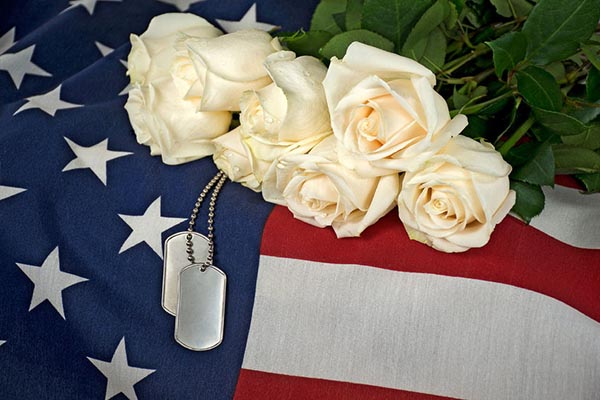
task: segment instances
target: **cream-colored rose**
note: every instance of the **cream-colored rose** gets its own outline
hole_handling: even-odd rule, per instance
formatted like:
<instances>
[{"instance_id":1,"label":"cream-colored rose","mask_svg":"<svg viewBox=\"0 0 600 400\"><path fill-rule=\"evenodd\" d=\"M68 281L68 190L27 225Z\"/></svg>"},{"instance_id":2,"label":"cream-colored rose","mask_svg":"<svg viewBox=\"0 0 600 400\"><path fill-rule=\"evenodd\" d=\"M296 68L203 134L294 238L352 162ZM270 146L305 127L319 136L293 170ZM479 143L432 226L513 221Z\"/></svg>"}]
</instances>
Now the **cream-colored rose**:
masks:
<instances>
[{"instance_id":1,"label":"cream-colored rose","mask_svg":"<svg viewBox=\"0 0 600 400\"><path fill-rule=\"evenodd\" d=\"M367 178L359 176L356 172L337 163L335 150L336 146L335 137L330 136L318 145L309 154L291 155L284 156L270 167L263 181L263 196L267 201L287 206L296 218L318 227L332 226L338 238L358 236L368 227L376 222L394 207L396 197L399 190L399 178L398 174Z\"/></svg>"},{"instance_id":2,"label":"cream-colored rose","mask_svg":"<svg viewBox=\"0 0 600 400\"><path fill-rule=\"evenodd\" d=\"M472 139L459 135L451 140L438 154L430 159L421 170L406 173L403 178L402 187L398 200L399 216L411 238L429 245L438 250L449 252L460 252L476 247L482 247L487 243L494 228L507 214L515 203L515 192L509 189L509 174L512 168L490 144L478 142Z\"/></svg>"},{"instance_id":3,"label":"cream-colored rose","mask_svg":"<svg viewBox=\"0 0 600 400\"><path fill-rule=\"evenodd\" d=\"M201 104L201 111L240 111L239 101L243 92L247 90L257 90L268 85L272 81L263 66L268 55L282 49L277 38L273 39L269 34L263 31L253 29L240 31L213 38L200 39L192 38L185 41L186 45L200 80L203 92Z\"/></svg>"},{"instance_id":4,"label":"cream-colored rose","mask_svg":"<svg viewBox=\"0 0 600 400\"><path fill-rule=\"evenodd\" d=\"M146 32L139 36L131 35L132 49L128 59L128 71L133 85L125 107L138 142L150 146L152 155L161 155L165 164L178 164L194 160L211 154L215 151L212 139L228 131L232 113L226 112L198 112L202 96L202 87L187 51L181 42L191 35L202 35L213 37L219 35L220 31L201 18L190 14L165 14L153 18Z\"/></svg>"},{"instance_id":5,"label":"cream-colored rose","mask_svg":"<svg viewBox=\"0 0 600 400\"><path fill-rule=\"evenodd\" d=\"M261 188L261 184L254 175L253 168L249 154L249 150L243 142L240 133L242 127L238 127L214 140L216 150L213 155L213 159L216 165L220 170L224 171L231 180L258 192Z\"/></svg>"},{"instance_id":6,"label":"cream-colored rose","mask_svg":"<svg viewBox=\"0 0 600 400\"><path fill-rule=\"evenodd\" d=\"M134 34L130 34L131 50L128 56L128 69L127 73L130 77L131 83L143 85L155 80L171 74L173 60L177 57L175 46L177 40L188 35L201 38L212 38L222 35L221 31L202 18L192 14L182 13L168 13L153 17L146 31L139 36ZM186 54L187 63L193 70L193 66Z\"/></svg>"},{"instance_id":7,"label":"cream-colored rose","mask_svg":"<svg viewBox=\"0 0 600 400\"><path fill-rule=\"evenodd\" d=\"M240 182L256 191L260 191L263 177L268 168L277 158L287 154L301 154L306 153L331 133L330 122L322 82L326 72L325 66L315 58L306 56L296 58L294 52L282 51L271 55L265 61L265 67L273 83L257 91L246 91L242 96L241 103L240 127L215 141L217 152L214 157L215 161L228 175L234 181Z\"/></svg>"},{"instance_id":8,"label":"cream-colored rose","mask_svg":"<svg viewBox=\"0 0 600 400\"><path fill-rule=\"evenodd\" d=\"M414 170L447 143L450 138L460 133L467 124L466 116L460 115L451 120L447 106L443 98L434 90L435 76L430 70L413 60L354 41L349 47L343 59L332 58L324 83L334 133L345 151L340 152L340 161L356 169L361 175L370 176L388 174L392 171L406 171Z\"/></svg>"}]
</instances>

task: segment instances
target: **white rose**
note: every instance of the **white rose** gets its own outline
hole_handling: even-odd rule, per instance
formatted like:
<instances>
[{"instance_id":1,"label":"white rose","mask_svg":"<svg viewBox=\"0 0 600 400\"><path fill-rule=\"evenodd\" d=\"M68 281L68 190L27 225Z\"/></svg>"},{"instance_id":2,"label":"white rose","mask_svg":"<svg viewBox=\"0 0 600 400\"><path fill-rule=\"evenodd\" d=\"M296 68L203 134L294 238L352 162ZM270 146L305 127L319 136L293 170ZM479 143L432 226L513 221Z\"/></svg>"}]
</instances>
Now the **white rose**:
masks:
<instances>
[{"instance_id":1,"label":"white rose","mask_svg":"<svg viewBox=\"0 0 600 400\"><path fill-rule=\"evenodd\" d=\"M163 162L172 165L188 162L210 155L214 153L213 139L227 131L231 120L231 115L227 112L197 112L193 102L184 100L178 93L172 80L165 80L148 85L135 87L131 90L125 107L128 113L131 124L135 132L138 143L150 146L152 155L161 155Z\"/></svg>"},{"instance_id":2,"label":"white rose","mask_svg":"<svg viewBox=\"0 0 600 400\"><path fill-rule=\"evenodd\" d=\"M253 168L249 155L249 151L243 142L240 133L242 127L238 127L214 140L216 149L213 155L213 159L216 165L220 170L224 171L231 180L258 192L261 188L261 184L254 175Z\"/></svg>"},{"instance_id":3,"label":"white rose","mask_svg":"<svg viewBox=\"0 0 600 400\"><path fill-rule=\"evenodd\" d=\"M272 81L262 65L269 54L279 51L281 47L277 38L273 39L269 34L263 31L253 29L240 31L213 38L200 39L192 38L185 41L186 45L199 77L203 91L201 110L206 111L240 111L239 101L243 92L247 90L256 90L268 85Z\"/></svg>"},{"instance_id":4,"label":"white rose","mask_svg":"<svg viewBox=\"0 0 600 400\"><path fill-rule=\"evenodd\" d=\"M242 96L241 103L240 127L216 140L217 152L214 156L215 161L220 168L224 170L233 181L240 182L256 191L260 191L260 184L266 171L275 159L286 154L301 154L306 153L331 133L330 122L322 82L326 72L325 66L315 58L306 56L296 58L294 52L282 51L271 55L265 61L265 67L273 83L257 91L246 91Z\"/></svg>"},{"instance_id":5,"label":"white rose","mask_svg":"<svg viewBox=\"0 0 600 400\"><path fill-rule=\"evenodd\" d=\"M435 84L435 76L430 70L413 60L354 41L349 47L343 59L332 58L324 83L334 133L345 151L340 152L341 161L367 176L387 174L393 171L414 170L447 143L449 139L462 131L467 124L466 116L460 115L451 120L446 102L433 88Z\"/></svg>"},{"instance_id":6,"label":"white rose","mask_svg":"<svg viewBox=\"0 0 600 400\"><path fill-rule=\"evenodd\" d=\"M465 136L457 136L451 140L439 154L431 158L421 170L413 172L407 172L404 176L398 202L399 216L410 237L445 252L462 252L474 247L481 247L487 243L494 228L507 214L515 203L515 192L509 189L509 177L512 168L490 144L478 142Z\"/></svg>"},{"instance_id":7,"label":"white rose","mask_svg":"<svg viewBox=\"0 0 600 400\"><path fill-rule=\"evenodd\" d=\"M177 39L188 35L203 38L211 38L219 36L223 33L204 19L193 14L179 13L168 13L154 17L150 22L146 31L140 35L131 34L130 39L132 47L128 57L128 74L133 84L137 83L142 85L170 74L172 64L176 51L174 45Z\"/></svg>"},{"instance_id":8,"label":"white rose","mask_svg":"<svg viewBox=\"0 0 600 400\"><path fill-rule=\"evenodd\" d=\"M166 14L153 18L146 32L139 36L132 35L132 49L128 59L128 72L131 78L133 87L129 94L125 107L138 142L150 146L152 155L161 155L165 164L178 164L194 160L212 154L214 150L213 138L227 132L231 119L230 112L198 112L202 96L202 89L192 63L185 48L180 42L192 34L214 37L221 33L202 18L189 14Z\"/></svg>"},{"instance_id":9,"label":"white rose","mask_svg":"<svg viewBox=\"0 0 600 400\"><path fill-rule=\"evenodd\" d=\"M270 167L263 180L263 196L267 201L287 206L296 218L318 227L332 226L338 238L358 236L368 227L376 222L394 207L396 197L399 190L399 174L367 178L359 176L356 172L343 166L336 161L335 138L330 136L318 145L309 154L291 155L284 156Z\"/></svg>"}]
</instances>

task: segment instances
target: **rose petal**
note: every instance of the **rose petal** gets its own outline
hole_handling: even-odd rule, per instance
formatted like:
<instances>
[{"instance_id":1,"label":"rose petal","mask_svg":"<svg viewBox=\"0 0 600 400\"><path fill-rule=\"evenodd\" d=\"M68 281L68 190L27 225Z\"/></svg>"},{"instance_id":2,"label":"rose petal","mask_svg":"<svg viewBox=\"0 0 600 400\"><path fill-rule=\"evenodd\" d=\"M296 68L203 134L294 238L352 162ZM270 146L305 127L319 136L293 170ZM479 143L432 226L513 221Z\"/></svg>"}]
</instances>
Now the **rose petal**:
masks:
<instances>
[{"instance_id":1,"label":"rose petal","mask_svg":"<svg viewBox=\"0 0 600 400\"><path fill-rule=\"evenodd\" d=\"M287 100L287 110L279 134L279 140L286 141L302 140L312 135L330 131L330 121L322 82L326 73L326 68L320 61L313 57L308 56L293 58L294 53L282 51L270 55L265 62L265 66L275 84L281 89Z\"/></svg>"}]
</instances>

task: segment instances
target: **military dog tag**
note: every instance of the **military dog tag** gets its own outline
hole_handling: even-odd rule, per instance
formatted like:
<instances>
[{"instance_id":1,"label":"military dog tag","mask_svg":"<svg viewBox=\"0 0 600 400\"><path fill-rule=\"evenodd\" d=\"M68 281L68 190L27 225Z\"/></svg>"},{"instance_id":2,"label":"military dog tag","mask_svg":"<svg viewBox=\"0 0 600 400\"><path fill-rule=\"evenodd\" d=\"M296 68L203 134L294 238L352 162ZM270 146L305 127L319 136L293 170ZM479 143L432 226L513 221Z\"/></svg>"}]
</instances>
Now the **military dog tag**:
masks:
<instances>
[{"instance_id":1,"label":"military dog tag","mask_svg":"<svg viewBox=\"0 0 600 400\"><path fill-rule=\"evenodd\" d=\"M163 309L172 315L176 315L177 307L179 284L179 275L183 268L187 267L190 263L187 258L186 235L191 234L192 236L194 262L201 263L206 261L208 255L209 243L208 238L203 235L196 232L185 231L173 234L165 240L164 251L164 263L162 293L162 298L161 302Z\"/></svg>"},{"instance_id":2,"label":"military dog tag","mask_svg":"<svg viewBox=\"0 0 600 400\"><path fill-rule=\"evenodd\" d=\"M179 280L179 299L176 316L175 339L181 345L191 350L200 351L210 350L218 346L223 341L226 286L226 276L224 272L214 266L210 265L203 271L203 264L192 264L182 270Z\"/></svg>"}]
</instances>

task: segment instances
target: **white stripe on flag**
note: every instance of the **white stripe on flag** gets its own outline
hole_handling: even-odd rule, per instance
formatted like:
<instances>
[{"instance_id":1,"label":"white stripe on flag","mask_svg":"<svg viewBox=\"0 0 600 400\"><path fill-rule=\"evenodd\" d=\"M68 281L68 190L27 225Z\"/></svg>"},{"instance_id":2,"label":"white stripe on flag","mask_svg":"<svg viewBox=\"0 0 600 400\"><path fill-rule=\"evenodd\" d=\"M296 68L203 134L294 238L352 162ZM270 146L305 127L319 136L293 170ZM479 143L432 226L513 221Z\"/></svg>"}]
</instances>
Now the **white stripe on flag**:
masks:
<instances>
[{"instance_id":1,"label":"white stripe on flag","mask_svg":"<svg viewBox=\"0 0 600 400\"><path fill-rule=\"evenodd\" d=\"M532 219L531 226L560 241L576 247L590 249L600 249L600 194L582 195L579 190L556 185L554 189L547 187L543 188L545 196L545 207L540 215Z\"/></svg>"},{"instance_id":2,"label":"white stripe on flag","mask_svg":"<svg viewBox=\"0 0 600 400\"><path fill-rule=\"evenodd\" d=\"M356 265L319 263L262 255L260 261L254 309L243 368L282 374L358 383L467 399L593 399L600 393L600 324L564 303L535 292L499 283L429 274L399 272Z\"/></svg>"}]
</instances>

